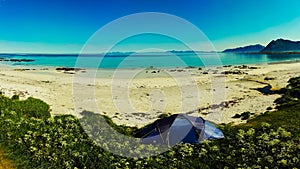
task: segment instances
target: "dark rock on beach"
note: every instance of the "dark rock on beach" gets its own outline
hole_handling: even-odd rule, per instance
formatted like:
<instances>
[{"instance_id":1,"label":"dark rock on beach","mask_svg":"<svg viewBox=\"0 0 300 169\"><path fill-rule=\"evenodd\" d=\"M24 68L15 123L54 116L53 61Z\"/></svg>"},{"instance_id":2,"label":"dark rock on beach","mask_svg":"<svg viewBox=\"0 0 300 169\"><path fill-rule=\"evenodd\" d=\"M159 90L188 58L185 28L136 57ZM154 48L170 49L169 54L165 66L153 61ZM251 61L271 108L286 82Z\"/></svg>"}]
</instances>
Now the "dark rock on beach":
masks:
<instances>
[{"instance_id":1,"label":"dark rock on beach","mask_svg":"<svg viewBox=\"0 0 300 169\"><path fill-rule=\"evenodd\" d=\"M11 58L13 59L8 59L0 58L0 61L11 62L32 62L36 60L28 59L15 59Z\"/></svg>"},{"instance_id":2,"label":"dark rock on beach","mask_svg":"<svg viewBox=\"0 0 300 169\"><path fill-rule=\"evenodd\" d=\"M270 77L266 77L263 79L267 81L270 80L274 80L276 78Z\"/></svg>"},{"instance_id":3,"label":"dark rock on beach","mask_svg":"<svg viewBox=\"0 0 300 169\"><path fill-rule=\"evenodd\" d=\"M86 69L78 68L74 68L64 67L60 67L55 69L58 71L75 71L75 72L79 71L83 71Z\"/></svg>"},{"instance_id":4,"label":"dark rock on beach","mask_svg":"<svg viewBox=\"0 0 300 169\"><path fill-rule=\"evenodd\" d=\"M229 70L227 71L221 72L221 74L226 74L224 75L233 74L239 75L244 74L248 74L244 72L239 70Z\"/></svg>"},{"instance_id":5,"label":"dark rock on beach","mask_svg":"<svg viewBox=\"0 0 300 169\"><path fill-rule=\"evenodd\" d=\"M11 62L32 62L36 60L28 59L10 59Z\"/></svg>"}]
</instances>

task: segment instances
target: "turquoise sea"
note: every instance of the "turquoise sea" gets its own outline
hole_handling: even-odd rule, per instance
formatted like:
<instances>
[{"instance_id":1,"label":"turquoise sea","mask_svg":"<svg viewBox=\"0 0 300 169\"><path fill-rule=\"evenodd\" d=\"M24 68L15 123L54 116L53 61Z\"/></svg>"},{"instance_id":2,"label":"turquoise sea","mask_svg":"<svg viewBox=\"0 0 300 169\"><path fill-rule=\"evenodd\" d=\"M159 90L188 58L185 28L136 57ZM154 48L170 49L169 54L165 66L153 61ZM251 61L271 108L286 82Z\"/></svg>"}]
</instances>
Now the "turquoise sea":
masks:
<instances>
[{"instance_id":1,"label":"turquoise sea","mask_svg":"<svg viewBox=\"0 0 300 169\"><path fill-rule=\"evenodd\" d=\"M0 59L30 59L35 61L29 62L21 62L1 61L0 63L17 66L42 66L65 67L96 68L145 68L150 67L165 68L186 67L190 66L195 67L216 66L229 65L252 64L260 64L264 63L288 61L296 60L300 60L300 54L248 54L226 53L200 52L196 53L192 52L180 52L176 53L154 53L132 54L126 54L114 53L106 55L61 55L57 54L53 55L49 54L0 54Z\"/></svg>"}]
</instances>

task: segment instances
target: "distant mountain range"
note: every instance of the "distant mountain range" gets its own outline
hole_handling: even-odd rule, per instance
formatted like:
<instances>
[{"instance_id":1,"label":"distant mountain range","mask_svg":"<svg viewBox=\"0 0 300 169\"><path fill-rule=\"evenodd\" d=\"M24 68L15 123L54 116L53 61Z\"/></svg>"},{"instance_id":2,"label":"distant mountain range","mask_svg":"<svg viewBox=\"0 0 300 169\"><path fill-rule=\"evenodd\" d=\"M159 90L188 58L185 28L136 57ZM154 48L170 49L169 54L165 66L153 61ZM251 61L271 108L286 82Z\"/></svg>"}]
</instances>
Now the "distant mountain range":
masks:
<instances>
[{"instance_id":1,"label":"distant mountain range","mask_svg":"<svg viewBox=\"0 0 300 169\"><path fill-rule=\"evenodd\" d=\"M276 39L278 40L273 40L265 47L261 45L257 44L258 45L251 45L243 47L240 47L232 49L227 49L222 52L229 53L227 52L238 53L300 53L300 41L294 41L282 39Z\"/></svg>"},{"instance_id":2,"label":"distant mountain range","mask_svg":"<svg viewBox=\"0 0 300 169\"><path fill-rule=\"evenodd\" d=\"M259 52L261 51L266 47L259 44L255 44L257 45L252 45L241 47L231 49L227 49L222 52L228 53L229 52L237 53L252 52Z\"/></svg>"}]
</instances>

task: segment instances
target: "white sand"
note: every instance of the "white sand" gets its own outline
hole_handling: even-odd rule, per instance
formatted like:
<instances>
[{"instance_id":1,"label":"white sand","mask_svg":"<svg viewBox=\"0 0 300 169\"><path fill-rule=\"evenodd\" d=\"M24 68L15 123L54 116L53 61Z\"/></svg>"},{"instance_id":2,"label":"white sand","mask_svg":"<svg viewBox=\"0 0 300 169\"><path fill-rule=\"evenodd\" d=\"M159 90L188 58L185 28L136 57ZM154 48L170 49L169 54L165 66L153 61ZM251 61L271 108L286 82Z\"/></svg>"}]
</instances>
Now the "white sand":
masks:
<instances>
[{"instance_id":1,"label":"white sand","mask_svg":"<svg viewBox=\"0 0 300 169\"><path fill-rule=\"evenodd\" d=\"M110 116L116 123L134 126L142 126L156 120L159 115L163 113L184 113L188 112L193 115L201 116L204 118L217 123L226 123L233 122L237 124L243 122L239 119L231 118L237 113L242 113L246 111L257 114L265 112L267 107L275 107L273 102L280 95L264 95L252 88L263 87L270 83L275 90L286 86L288 79L300 74L300 63L296 62L284 63L265 65L250 65L260 69L246 69L230 67L226 68L206 68L200 71L196 68L188 69L169 69L156 71L156 69L150 70L135 69L119 70L115 73L111 70L99 70L95 79L92 73L95 70L78 71L75 75L56 71L54 67L47 70L39 68L33 68L36 70L13 70L18 68L0 65L0 90L6 95L10 97L15 94L19 94L22 100L30 96L44 100L49 104L53 115L64 114L75 114L85 110L92 111ZM227 70L239 70L248 74L234 74L224 75L219 73ZM273 80L264 80L265 77L275 78ZM208 107L215 104L214 108ZM207 71L210 74L202 74Z\"/></svg>"}]
</instances>

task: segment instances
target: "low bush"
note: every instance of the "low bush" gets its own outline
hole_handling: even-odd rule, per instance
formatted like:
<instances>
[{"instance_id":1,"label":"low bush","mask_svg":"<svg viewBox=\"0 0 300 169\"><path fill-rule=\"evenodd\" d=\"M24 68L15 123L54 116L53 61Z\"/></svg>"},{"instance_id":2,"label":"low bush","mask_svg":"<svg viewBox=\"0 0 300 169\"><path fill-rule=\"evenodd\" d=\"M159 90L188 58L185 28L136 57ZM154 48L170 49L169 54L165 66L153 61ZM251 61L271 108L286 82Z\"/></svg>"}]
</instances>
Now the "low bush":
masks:
<instances>
[{"instance_id":1,"label":"low bush","mask_svg":"<svg viewBox=\"0 0 300 169\"><path fill-rule=\"evenodd\" d=\"M2 95L0 95L0 110L8 110L13 111L19 114L19 115L23 115L27 117L32 117L46 119L50 117L51 116L50 112L50 108L48 104L39 99L34 98L30 97L25 100L19 100L19 97L16 95L13 96L12 99Z\"/></svg>"}]
</instances>

